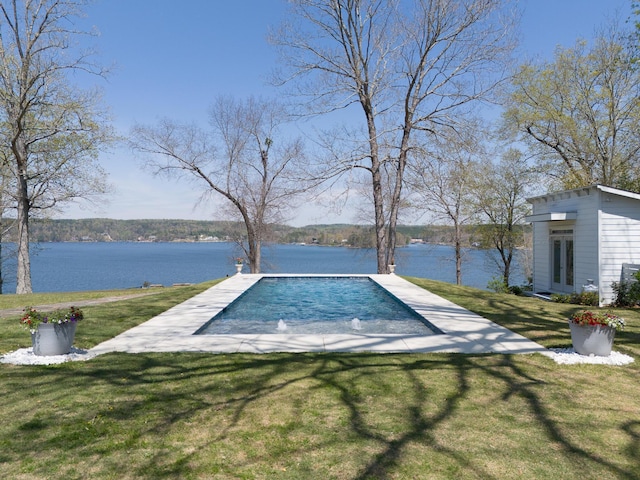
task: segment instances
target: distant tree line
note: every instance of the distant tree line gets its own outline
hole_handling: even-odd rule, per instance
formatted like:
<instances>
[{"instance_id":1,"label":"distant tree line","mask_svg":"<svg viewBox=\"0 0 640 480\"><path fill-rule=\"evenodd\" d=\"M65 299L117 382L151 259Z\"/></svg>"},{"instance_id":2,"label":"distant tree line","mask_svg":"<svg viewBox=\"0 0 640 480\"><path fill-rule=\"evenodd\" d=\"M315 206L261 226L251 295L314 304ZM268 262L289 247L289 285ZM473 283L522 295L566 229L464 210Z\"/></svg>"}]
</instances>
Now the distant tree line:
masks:
<instances>
[{"instance_id":1,"label":"distant tree line","mask_svg":"<svg viewBox=\"0 0 640 480\"><path fill-rule=\"evenodd\" d=\"M96 218L94 219L33 219L31 235L34 242L125 242L148 241L164 242L235 241L243 226L240 222L183 220L177 219L153 219L123 220ZM372 226L364 225L343 224L321 225L295 227L284 225L271 225L267 239L268 243L300 243L359 248L375 248L375 233ZM454 244L454 228L448 225L425 225L402 226L398 227L399 246L406 245L414 241L438 244ZM487 226L468 225L463 228L462 242L464 246L492 247ZM530 227L526 226L521 229L518 243L522 244L523 233ZM4 242L15 242L15 238L10 233L5 237Z\"/></svg>"},{"instance_id":2,"label":"distant tree line","mask_svg":"<svg viewBox=\"0 0 640 480\"><path fill-rule=\"evenodd\" d=\"M124 242L147 241L167 242L178 241L235 241L242 226L236 222L222 221L204 221L173 219L148 219L122 220L98 218L94 219L32 219L31 236L33 242ZM15 241L11 232L5 236L5 241Z\"/></svg>"}]
</instances>

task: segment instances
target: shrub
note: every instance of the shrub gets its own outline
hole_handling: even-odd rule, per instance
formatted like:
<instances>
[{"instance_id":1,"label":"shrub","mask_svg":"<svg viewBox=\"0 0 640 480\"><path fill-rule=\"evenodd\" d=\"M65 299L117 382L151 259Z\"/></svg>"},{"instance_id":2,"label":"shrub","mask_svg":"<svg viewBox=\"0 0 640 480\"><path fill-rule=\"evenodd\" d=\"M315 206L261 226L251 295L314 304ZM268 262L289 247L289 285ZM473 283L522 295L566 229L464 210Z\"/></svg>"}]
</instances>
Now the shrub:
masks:
<instances>
[{"instance_id":1,"label":"shrub","mask_svg":"<svg viewBox=\"0 0 640 480\"><path fill-rule=\"evenodd\" d=\"M598 292L583 292L580 294L578 294L579 300L579 305L595 306L599 306L599 297Z\"/></svg>"},{"instance_id":2,"label":"shrub","mask_svg":"<svg viewBox=\"0 0 640 480\"><path fill-rule=\"evenodd\" d=\"M520 296L521 294L522 296L524 291L523 288L524 287L513 285L509 287L510 294L511 293Z\"/></svg>"},{"instance_id":3,"label":"shrub","mask_svg":"<svg viewBox=\"0 0 640 480\"><path fill-rule=\"evenodd\" d=\"M620 307L626 307L640 305L640 282L630 282L622 281L620 282L613 282L612 286L615 296L614 305ZM634 276L638 276L637 272Z\"/></svg>"},{"instance_id":4,"label":"shrub","mask_svg":"<svg viewBox=\"0 0 640 480\"><path fill-rule=\"evenodd\" d=\"M550 297L551 301L557 303L570 303L570 296L567 294L560 294L552 293Z\"/></svg>"},{"instance_id":5,"label":"shrub","mask_svg":"<svg viewBox=\"0 0 640 480\"><path fill-rule=\"evenodd\" d=\"M505 282L503 277L499 276L500 277L492 277L490 281L488 282L487 287L488 289L493 291L497 293L509 293L509 287Z\"/></svg>"},{"instance_id":6,"label":"shrub","mask_svg":"<svg viewBox=\"0 0 640 480\"><path fill-rule=\"evenodd\" d=\"M505 283L503 277L499 276L500 277L494 277L487 283L487 288L497 293L508 293L520 296L524 294L525 291L532 291L532 285L521 285L523 286L512 285L510 286Z\"/></svg>"},{"instance_id":7,"label":"shrub","mask_svg":"<svg viewBox=\"0 0 640 480\"><path fill-rule=\"evenodd\" d=\"M580 305L593 306L599 306L599 297L597 292L580 292L582 293L560 294L551 294L551 301L558 303L563 303Z\"/></svg>"}]
</instances>

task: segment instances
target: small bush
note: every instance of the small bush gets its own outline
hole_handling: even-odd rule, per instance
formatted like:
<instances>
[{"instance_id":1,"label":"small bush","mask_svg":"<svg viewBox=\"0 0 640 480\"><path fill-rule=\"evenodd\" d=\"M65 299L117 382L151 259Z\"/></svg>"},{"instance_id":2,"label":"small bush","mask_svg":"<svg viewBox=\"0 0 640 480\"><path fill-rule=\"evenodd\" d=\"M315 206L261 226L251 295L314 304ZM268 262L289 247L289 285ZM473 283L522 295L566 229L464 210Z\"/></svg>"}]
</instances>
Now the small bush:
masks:
<instances>
[{"instance_id":1,"label":"small bush","mask_svg":"<svg viewBox=\"0 0 640 480\"><path fill-rule=\"evenodd\" d=\"M525 291L532 291L532 285L521 285L523 286L512 285L510 286L505 283L503 277L494 277L487 283L487 288L497 293L508 293L520 296L524 294Z\"/></svg>"},{"instance_id":2,"label":"small bush","mask_svg":"<svg viewBox=\"0 0 640 480\"><path fill-rule=\"evenodd\" d=\"M550 298L552 302L561 303L572 304L590 306L599 306L599 297L597 292L580 292L582 293L560 294L552 294Z\"/></svg>"},{"instance_id":3,"label":"small bush","mask_svg":"<svg viewBox=\"0 0 640 480\"><path fill-rule=\"evenodd\" d=\"M497 293L509 293L509 289L508 285L504 281L504 277L492 277L490 281L488 282L487 287L488 289L493 291Z\"/></svg>"},{"instance_id":4,"label":"small bush","mask_svg":"<svg viewBox=\"0 0 640 480\"><path fill-rule=\"evenodd\" d=\"M577 304L589 306L599 306L599 296L597 292L583 292L579 294L576 294L578 298Z\"/></svg>"},{"instance_id":5,"label":"small bush","mask_svg":"<svg viewBox=\"0 0 640 480\"><path fill-rule=\"evenodd\" d=\"M567 294L560 294L552 293L550 297L551 301L557 303L570 303L570 296Z\"/></svg>"},{"instance_id":6,"label":"small bush","mask_svg":"<svg viewBox=\"0 0 640 480\"><path fill-rule=\"evenodd\" d=\"M615 296L614 305L620 307L628 307L640 304L640 282L628 282L623 281L619 282L613 282L612 286Z\"/></svg>"},{"instance_id":7,"label":"small bush","mask_svg":"<svg viewBox=\"0 0 640 480\"><path fill-rule=\"evenodd\" d=\"M516 295L520 296L523 295L524 291L523 287L514 285L513 285L509 287L509 292Z\"/></svg>"}]
</instances>

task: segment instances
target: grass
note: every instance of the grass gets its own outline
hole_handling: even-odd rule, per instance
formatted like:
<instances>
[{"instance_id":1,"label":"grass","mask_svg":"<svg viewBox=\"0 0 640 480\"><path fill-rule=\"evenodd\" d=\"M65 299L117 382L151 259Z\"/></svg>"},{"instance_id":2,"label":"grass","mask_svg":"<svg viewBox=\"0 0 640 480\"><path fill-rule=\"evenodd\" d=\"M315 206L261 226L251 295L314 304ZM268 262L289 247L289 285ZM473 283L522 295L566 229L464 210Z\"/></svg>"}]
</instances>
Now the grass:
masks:
<instances>
[{"instance_id":1,"label":"grass","mask_svg":"<svg viewBox=\"0 0 640 480\"><path fill-rule=\"evenodd\" d=\"M91 360L52 366L17 366L0 364L0 478L72 478L359 479L523 479L640 479L640 366L638 362L622 367L589 365L561 366L541 355L373 354L315 354L221 355L177 353L173 354L109 354ZM565 317L579 307L487 292L420 279L410 280L549 347L571 346ZM205 288L201 285L162 292L152 296L85 308L87 319L78 327L78 345L87 348ZM620 309L629 327L617 335L615 349L638 358L640 351L640 312ZM8 351L27 344L20 336L1 337L0 351ZM16 317L0 319L4 331L12 331Z\"/></svg>"},{"instance_id":2,"label":"grass","mask_svg":"<svg viewBox=\"0 0 640 480\"><path fill-rule=\"evenodd\" d=\"M23 308L27 305L42 305L51 304L59 302L69 302L102 299L106 297L126 297L131 295L150 294L161 293L163 289L144 290L138 289L122 289L120 290L107 290L80 292L50 293L37 293L25 295L5 294L0 296L0 310L19 308Z\"/></svg>"},{"instance_id":3,"label":"grass","mask_svg":"<svg viewBox=\"0 0 640 480\"><path fill-rule=\"evenodd\" d=\"M123 297L124 299L120 301L81 307L85 314L85 318L78 326L74 346L88 349L153 317L154 316L212 286L221 280L217 280L196 285L153 290L147 295L141 297L125 299L130 295L142 292L135 290L125 290L88 292L83 296L81 292L47 294L7 295L0 296L0 309L22 308L28 305L32 306L60 303L76 302L80 304L86 300L93 300L107 297L112 298ZM0 354L14 350L31 346L30 334L19 324L19 315L0 319L3 334L0 338Z\"/></svg>"}]
</instances>

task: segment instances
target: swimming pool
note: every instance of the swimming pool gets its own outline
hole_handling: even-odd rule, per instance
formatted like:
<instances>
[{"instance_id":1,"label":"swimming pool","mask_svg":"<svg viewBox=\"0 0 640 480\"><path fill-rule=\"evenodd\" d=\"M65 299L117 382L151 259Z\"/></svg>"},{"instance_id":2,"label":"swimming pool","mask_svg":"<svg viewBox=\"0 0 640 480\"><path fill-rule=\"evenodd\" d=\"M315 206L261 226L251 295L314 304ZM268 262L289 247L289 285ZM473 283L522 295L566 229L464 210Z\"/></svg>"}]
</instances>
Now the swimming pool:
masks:
<instances>
[{"instance_id":1,"label":"swimming pool","mask_svg":"<svg viewBox=\"0 0 640 480\"><path fill-rule=\"evenodd\" d=\"M311 275L279 274L240 274L231 277L144 322L90 349L91 356L112 352L142 353L147 352L250 353L260 354L274 352L361 352L393 353L401 352L422 353L441 352L474 354L487 353L523 353L546 352L545 348L534 342L426 290L396 275L374 274L365 275L440 330L441 334L362 334L355 331L345 334L291 334L278 331L267 334L242 334L198 335L194 334L237 299L264 276L307 277Z\"/></svg>"},{"instance_id":2,"label":"swimming pool","mask_svg":"<svg viewBox=\"0 0 640 480\"><path fill-rule=\"evenodd\" d=\"M368 277L275 277L265 276L196 332L203 335L246 334L273 334L277 333L308 334L348 333L353 334L402 334L433 335L441 332L429 322Z\"/></svg>"}]
</instances>

